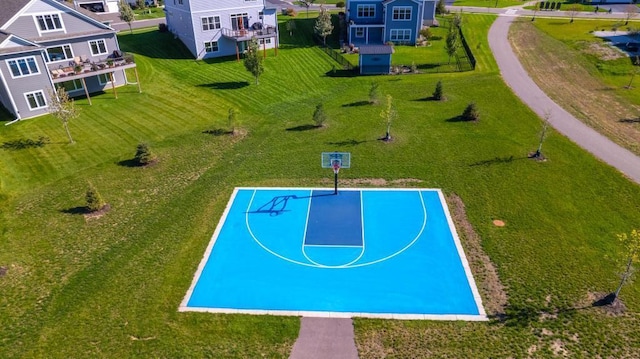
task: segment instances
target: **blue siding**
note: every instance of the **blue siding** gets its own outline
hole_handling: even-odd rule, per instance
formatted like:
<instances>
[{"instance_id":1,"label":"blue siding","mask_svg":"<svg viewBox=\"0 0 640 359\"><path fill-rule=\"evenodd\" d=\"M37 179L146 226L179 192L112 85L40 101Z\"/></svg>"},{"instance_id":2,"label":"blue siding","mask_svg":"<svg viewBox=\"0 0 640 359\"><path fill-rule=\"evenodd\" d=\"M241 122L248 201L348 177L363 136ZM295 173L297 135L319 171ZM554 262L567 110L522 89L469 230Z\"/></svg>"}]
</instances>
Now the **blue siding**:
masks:
<instances>
[{"instance_id":1,"label":"blue siding","mask_svg":"<svg viewBox=\"0 0 640 359\"><path fill-rule=\"evenodd\" d=\"M371 1L350 1L348 5L347 12L348 21L352 21L356 24L383 24L383 6L381 2L373 0ZM358 17L358 5L372 5L375 7L374 14L375 16L371 18Z\"/></svg>"},{"instance_id":2,"label":"blue siding","mask_svg":"<svg viewBox=\"0 0 640 359\"><path fill-rule=\"evenodd\" d=\"M419 27L417 25L422 23L421 15L419 7L416 2L409 0L397 0L387 4L386 15L385 21L386 25L385 40L395 42L393 43L411 44L415 44ZM394 9L399 7L411 9L411 16L409 21L405 20L394 20L393 17ZM405 40L392 39L392 30L406 30L410 31L410 38Z\"/></svg>"},{"instance_id":3,"label":"blue siding","mask_svg":"<svg viewBox=\"0 0 640 359\"><path fill-rule=\"evenodd\" d=\"M366 55L360 54L360 74L388 74L390 69L391 63L391 54L386 54Z\"/></svg>"}]
</instances>

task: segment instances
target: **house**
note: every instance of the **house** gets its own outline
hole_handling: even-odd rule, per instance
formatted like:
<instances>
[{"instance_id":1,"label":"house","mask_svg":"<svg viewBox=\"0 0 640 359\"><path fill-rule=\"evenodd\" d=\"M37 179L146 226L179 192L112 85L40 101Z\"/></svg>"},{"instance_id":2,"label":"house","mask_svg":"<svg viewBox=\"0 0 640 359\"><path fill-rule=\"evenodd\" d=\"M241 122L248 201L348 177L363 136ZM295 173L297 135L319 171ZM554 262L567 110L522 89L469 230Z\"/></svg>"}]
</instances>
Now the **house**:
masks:
<instances>
[{"instance_id":1,"label":"house","mask_svg":"<svg viewBox=\"0 0 640 359\"><path fill-rule=\"evenodd\" d=\"M119 13L119 4L120 0L73 0L74 4L76 7L81 7L92 12L99 13Z\"/></svg>"},{"instance_id":2,"label":"house","mask_svg":"<svg viewBox=\"0 0 640 359\"><path fill-rule=\"evenodd\" d=\"M266 8L263 0L165 0L165 7L167 29L183 42L196 59L210 58L223 56L238 55L247 49L248 41L255 37L263 49L274 48L278 47L277 13L275 8Z\"/></svg>"},{"instance_id":3,"label":"house","mask_svg":"<svg viewBox=\"0 0 640 359\"><path fill-rule=\"evenodd\" d=\"M120 51L115 30L91 17L91 13L81 8L74 10L73 5L51 0L3 0L3 9L0 13L0 103L18 120L30 118L48 113L49 95L55 87L64 87L71 96L85 95L90 100L89 94L126 84L125 69L133 68L137 78L137 72L132 56L124 54Z\"/></svg>"},{"instance_id":4,"label":"house","mask_svg":"<svg viewBox=\"0 0 640 359\"><path fill-rule=\"evenodd\" d=\"M378 45L390 42L397 44L415 44L419 37L419 31L425 26L430 26L435 23L436 0L348 0L346 7L347 37L348 43L356 46L367 45Z\"/></svg>"}]
</instances>

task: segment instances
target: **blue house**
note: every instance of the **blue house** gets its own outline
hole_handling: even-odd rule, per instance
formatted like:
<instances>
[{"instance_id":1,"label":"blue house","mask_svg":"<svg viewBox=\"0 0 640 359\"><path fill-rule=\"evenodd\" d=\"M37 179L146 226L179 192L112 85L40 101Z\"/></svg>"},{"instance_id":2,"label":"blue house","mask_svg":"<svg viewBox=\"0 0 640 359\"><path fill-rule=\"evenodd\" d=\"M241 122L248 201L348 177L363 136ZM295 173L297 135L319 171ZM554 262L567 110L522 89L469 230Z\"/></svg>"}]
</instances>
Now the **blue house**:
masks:
<instances>
[{"instance_id":1,"label":"blue house","mask_svg":"<svg viewBox=\"0 0 640 359\"><path fill-rule=\"evenodd\" d=\"M435 21L436 0L348 0L346 7L346 20L348 24L348 43L356 46L367 45L378 45L388 43L414 45L419 37L419 31L424 27L433 25Z\"/></svg>"}]
</instances>

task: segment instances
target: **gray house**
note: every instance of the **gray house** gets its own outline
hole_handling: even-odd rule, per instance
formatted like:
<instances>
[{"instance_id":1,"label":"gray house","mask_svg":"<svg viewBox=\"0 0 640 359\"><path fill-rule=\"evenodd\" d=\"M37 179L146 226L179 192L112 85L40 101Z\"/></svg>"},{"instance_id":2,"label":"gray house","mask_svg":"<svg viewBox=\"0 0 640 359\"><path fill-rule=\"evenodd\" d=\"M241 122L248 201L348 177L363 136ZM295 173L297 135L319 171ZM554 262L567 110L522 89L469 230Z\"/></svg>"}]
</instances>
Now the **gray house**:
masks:
<instances>
[{"instance_id":1,"label":"gray house","mask_svg":"<svg viewBox=\"0 0 640 359\"><path fill-rule=\"evenodd\" d=\"M277 17L276 8L266 8L263 0L165 0L165 8L167 27L176 37L180 39L197 59L236 55L246 50L248 41L253 37L257 38L261 47L265 49L278 48Z\"/></svg>"},{"instance_id":2,"label":"gray house","mask_svg":"<svg viewBox=\"0 0 640 359\"><path fill-rule=\"evenodd\" d=\"M125 68L136 68L132 57L121 52L118 43L115 30L91 17L91 13L83 9L74 9L66 4L53 0L2 0L2 10L0 14L0 102L18 121L48 113L49 93L56 87L64 87L71 96L86 95L90 102L89 94L126 84Z\"/></svg>"}]
</instances>

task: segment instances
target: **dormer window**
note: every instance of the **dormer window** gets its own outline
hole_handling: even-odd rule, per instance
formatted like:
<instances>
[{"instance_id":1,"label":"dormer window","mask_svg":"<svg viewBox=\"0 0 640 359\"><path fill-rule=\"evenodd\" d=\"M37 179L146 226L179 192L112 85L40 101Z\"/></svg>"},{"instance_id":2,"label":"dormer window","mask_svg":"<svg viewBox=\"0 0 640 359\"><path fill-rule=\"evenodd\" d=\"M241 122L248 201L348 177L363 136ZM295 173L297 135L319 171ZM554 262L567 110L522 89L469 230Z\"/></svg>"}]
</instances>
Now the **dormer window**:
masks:
<instances>
[{"instance_id":1,"label":"dormer window","mask_svg":"<svg viewBox=\"0 0 640 359\"><path fill-rule=\"evenodd\" d=\"M40 32L46 32L64 30L63 24L59 14L48 14L46 15L39 15L35 17L39 27Z\"/></svg>"}]
</instances>

